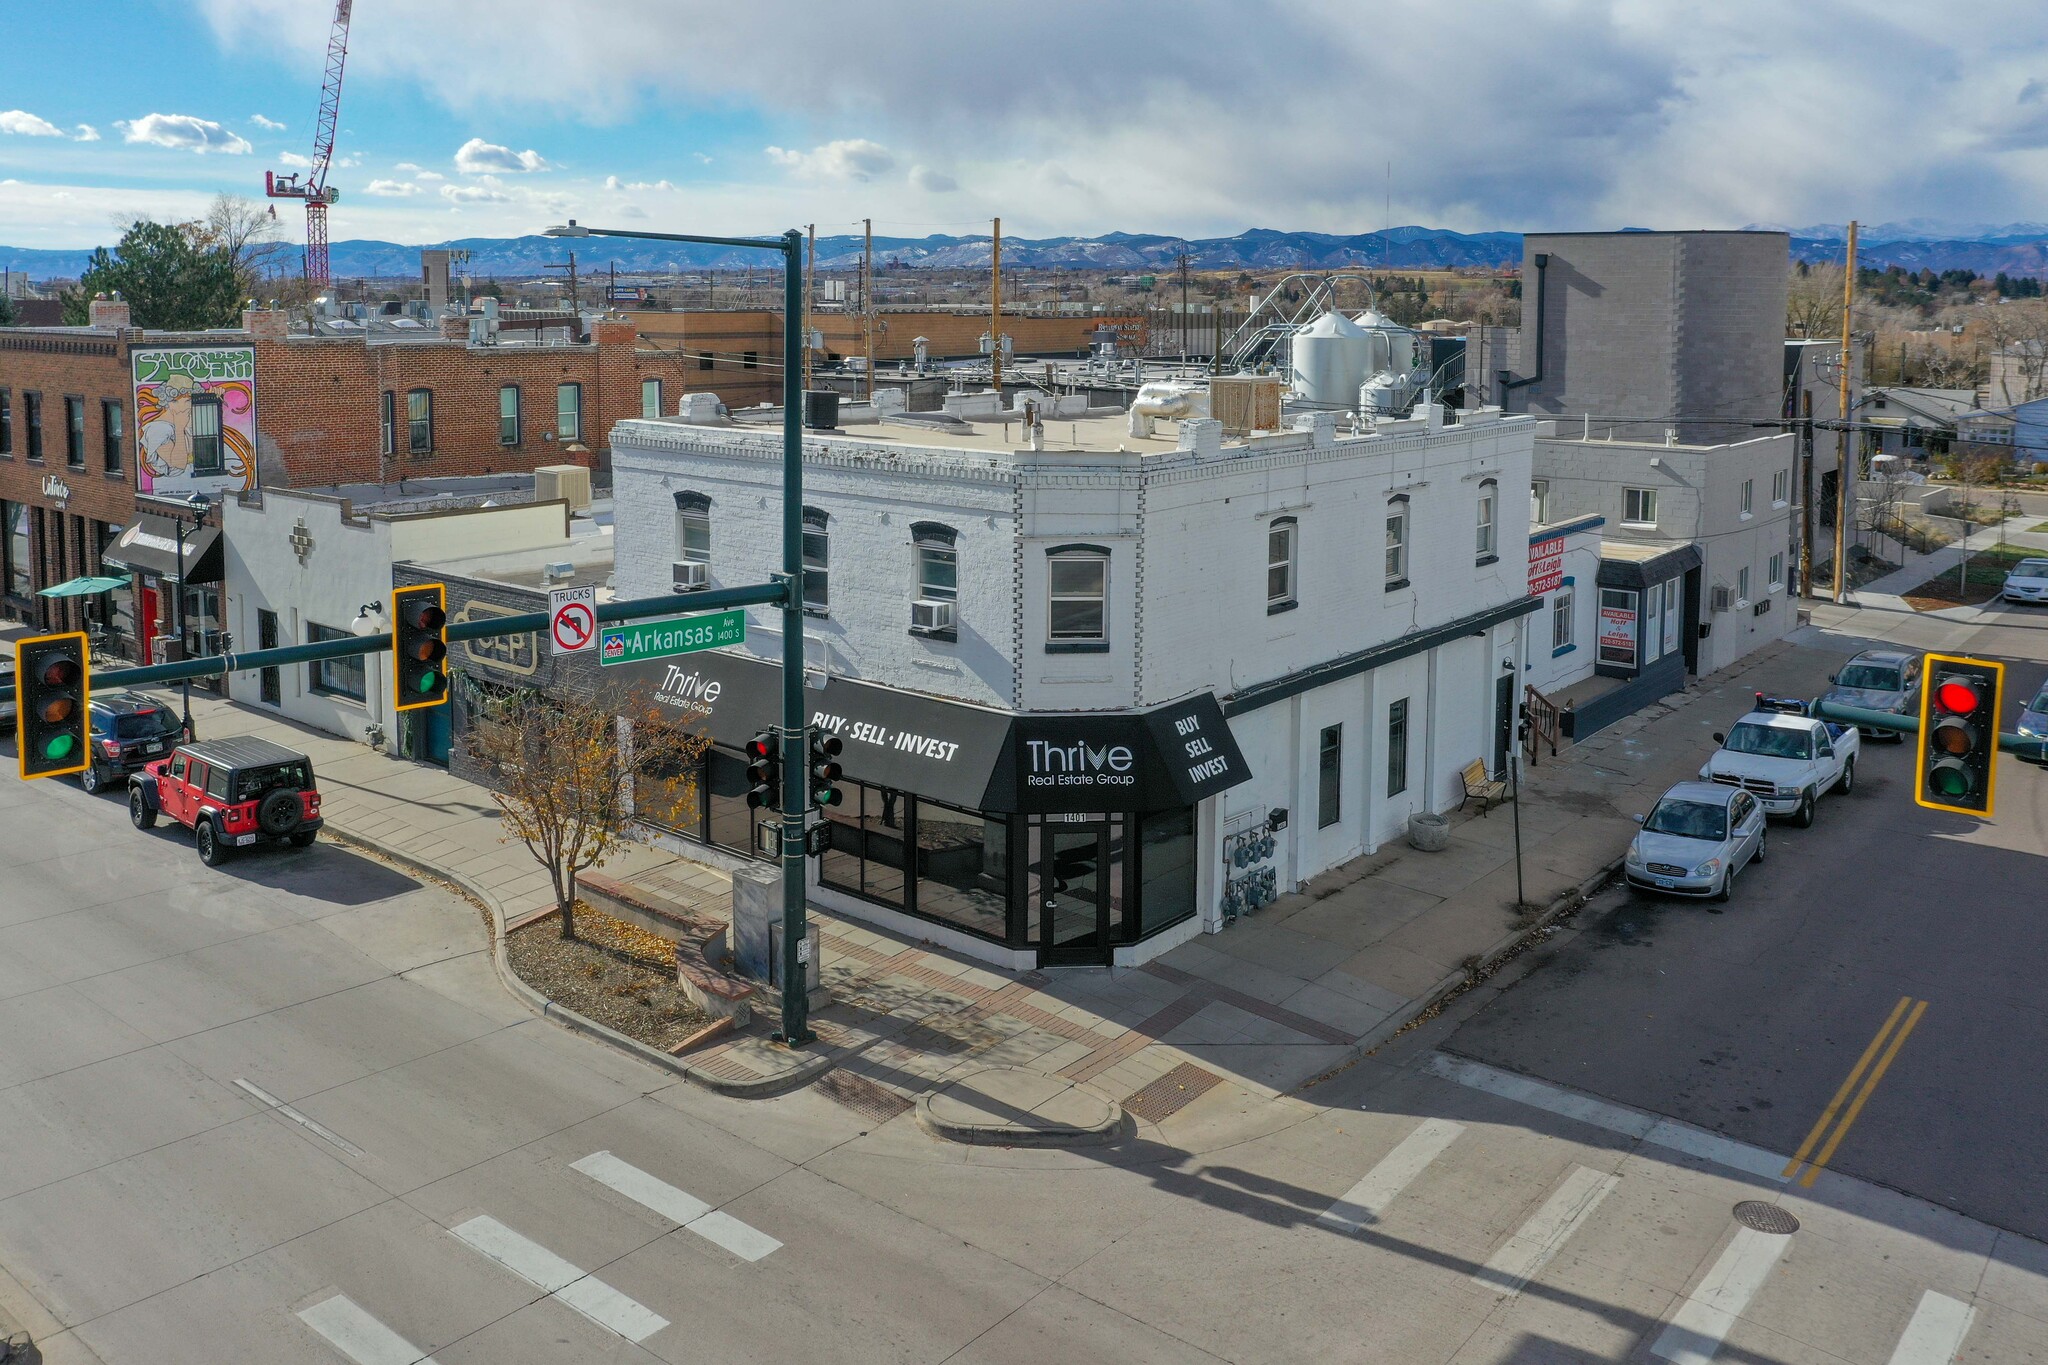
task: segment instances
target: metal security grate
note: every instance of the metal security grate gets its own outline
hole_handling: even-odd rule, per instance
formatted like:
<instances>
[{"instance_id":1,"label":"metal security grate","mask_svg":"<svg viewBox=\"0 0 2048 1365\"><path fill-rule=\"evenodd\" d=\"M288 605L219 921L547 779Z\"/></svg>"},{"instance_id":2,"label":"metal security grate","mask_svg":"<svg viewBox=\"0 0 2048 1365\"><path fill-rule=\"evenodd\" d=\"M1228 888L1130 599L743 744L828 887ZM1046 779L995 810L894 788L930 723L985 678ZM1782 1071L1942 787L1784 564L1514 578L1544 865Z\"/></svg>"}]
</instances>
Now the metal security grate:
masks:
<instances>
[{"instance_id":1,"label":"metal security grate","mask_svg":"<svg viewBox=\"0 0 2048 1365\"><path fill-rule=\"evenodd\" d=\"M1220 1077L1192 1063L1182 1063L1124 1099L1121 1106L1132 1116L1148 1122L1159 1123L1220 1083Z\"/></svg>"},{"instance_id":2,"label":"metal security grate","mask_svg":"<svg viewBox=\"0 0 2048 1365\"><path fill-rule=\"evenodd\" d=\"M815 1083L818 1091L840 1104L878 1123L885 1123L910 1109L913 1101L867 1077L841 1069L834 1069Z\"/></svg>"},{"instance_id":3,"label":"metal security grate","mask_svg":"<svg viewBox=\"0 0 2048 1365\"><path fill-rule=\"evenodd\" d=\"M1789 1236L1800 1229L1800 1222L1791 1212L1777 1205L1761 1201L1750 1200L1739 1202L1733 1206L1733 1217L1745 1227L1760 1232Z\"/></svg>"}]
</instances>

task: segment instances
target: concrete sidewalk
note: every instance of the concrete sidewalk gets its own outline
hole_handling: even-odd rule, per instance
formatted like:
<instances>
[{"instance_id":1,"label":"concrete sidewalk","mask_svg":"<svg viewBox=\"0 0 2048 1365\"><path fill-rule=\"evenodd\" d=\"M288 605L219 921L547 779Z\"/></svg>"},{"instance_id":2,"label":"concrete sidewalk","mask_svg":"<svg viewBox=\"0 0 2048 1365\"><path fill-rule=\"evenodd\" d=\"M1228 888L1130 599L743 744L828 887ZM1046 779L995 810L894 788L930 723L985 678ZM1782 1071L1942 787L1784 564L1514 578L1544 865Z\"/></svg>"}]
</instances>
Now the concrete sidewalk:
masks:
<instances>
[{"instance_id":1,"label":"concrete sidewalk","mask_svg":"<svg viewBox=\"0 0 2048 1365\"><path fill-rule=\"evenodd\" d=\"M1120 1105L1128 1127L1228 1123L1350 1061L1471 980L1474 972L1542 928L1518 901L1561 912L1617 862L1640 813L1672 782L1692 776L1712 745L1708 735L1748 708L1752 691L1812 696L1849 651L1778 644L1527 769L1519 812L1521 893L1518 897L1514 806L1456 819L1447 849L1427 854L1398 843L1329 873L1218 934L1203 936L1140 968L1001 972L816 908L829 1001L812 1015L821 1045L794 1052L771 1041L772 1018L681 1059L644 1054L719 1091L763 1095L804 1083L880 1123L941 1088L971 1096L976 1077L1035 1072ZM208 698L193 703L200 735L260 734L308 752L319 772L329 830L408 865L436 871L488 906L497 926L550 902L549 879L521 844L505 842L489 794L439 768L392 759L361 744L304 730L267 713ZM652 894L702 902L730 885L724 873L643 845L629 846L603 870ZM1000 1094L972 1100L993 1111Z\"/></svg>"}]
</instances>

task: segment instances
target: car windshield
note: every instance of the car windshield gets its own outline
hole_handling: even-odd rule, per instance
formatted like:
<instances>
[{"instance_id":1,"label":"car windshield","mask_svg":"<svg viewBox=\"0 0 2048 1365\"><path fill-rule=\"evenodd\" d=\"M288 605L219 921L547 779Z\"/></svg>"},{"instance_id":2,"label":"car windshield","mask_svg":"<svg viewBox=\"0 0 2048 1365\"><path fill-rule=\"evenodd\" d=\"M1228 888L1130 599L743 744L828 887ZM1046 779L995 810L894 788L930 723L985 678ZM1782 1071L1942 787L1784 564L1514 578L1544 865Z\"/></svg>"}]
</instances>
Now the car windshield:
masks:
<instances>
[{"instance_id":1,"label":"car windshield","mask_svg":"<svg viewBox=\"0 0 2048 1365\"><path fill-rule=\"evenodd\" d=\"M282 787L300 791L309 790L312 784L304 762L291 762L247 770L238 775L236 801L255 800L271 789Z\"/></svg>"},{"instance_id":2,"label":"car windshield","mask_svg":"<svg viewBox=\"0 0 2048 1365\"><path fill-rule=\"evenodd\" d=\"M1646 832L1719 842L1725 837L1727 814L1725 807L1698 801L1665 799L1660 801L1645 821L1643 827Z\"/></svg>"},{"instance_id":3,"label":"car windshield","mask_svg":"<svg viewBox=\"0 0 2048 1365\"><path fill-rule=\"evenodd\" d=\"M1851 664L1838 675L1837 684L1842 687L1860 689L1894 691L1900 690L1901 685L1899 671L1894 667L1865 664Z\"/></svg>"},{"instance_id":4,"label":"car windshield","mask_svg":"<svg viewBox=\"0 0 2048 1365\"><path fill-rule=\"evenodd\" d=\"M2030 558L2019 562L2011 571L2011 577L2028 578L2041 578L2048 577L2048 559Z\"/></svg>"},{"instance_id":5,"label":"car windshield","mask_svg":"<svg viewBox=\"0 0 2048 1365\"><path fill-rule=\"evenodd\" d=\"M2048 683L2044 683L2040 691L2029 705L2027 709L2037 713L2048 713Z\"/></svg>"},{"instance_id":6,"label":"car windshield","mask_svg":"<svg viewBox=\"0 0 2048 1365\"><path fill-rule=\"evenodd\" d=\"M175 733L179 729L178 721L170 710L163 708L153 708L148 710L116 715L113 734L120 739L159 738Z\"/></svg>"},{"instance_id":7,"label":"car windshield","mask_svg":"<svg viewBox=\"0 0 2048 1365\"><path fill-rule=\"evenodd\" d=\"M1810 734L1802 730L1786 727L1775 727L1752 723L1742 723L1736 725L1728 734L1723 747L1728 752L1788 759L1804 760L1812 757L1812 746Z\"/></svg>"}]
</instances>

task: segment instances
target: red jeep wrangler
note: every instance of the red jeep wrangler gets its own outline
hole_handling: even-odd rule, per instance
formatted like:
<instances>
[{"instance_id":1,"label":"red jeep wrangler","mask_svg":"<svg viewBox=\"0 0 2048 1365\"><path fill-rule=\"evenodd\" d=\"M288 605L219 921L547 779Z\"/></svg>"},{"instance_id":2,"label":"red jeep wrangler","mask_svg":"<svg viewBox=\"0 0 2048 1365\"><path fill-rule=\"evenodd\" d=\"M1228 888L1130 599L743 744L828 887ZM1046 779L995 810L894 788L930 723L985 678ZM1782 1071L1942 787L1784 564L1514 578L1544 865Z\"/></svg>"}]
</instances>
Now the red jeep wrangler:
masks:
<instances>
[{"instance_id":1,"label":"red jeep wrangler","mask_svg":"<svg viewBox=\"0 0 2048 1365\"><path fill-rule=\"evenodd\" d=\"M139 829L151 829L161 814L193 829L199 854L207 866L220 866L233 848L250 846L266 839L282 839L299 848L311 845L322 822L312 767L308 757L257 737L235 737L180 745L169 757L149 763L129 781L128 800L132 823Z\"/></svg>"}]
</instances>

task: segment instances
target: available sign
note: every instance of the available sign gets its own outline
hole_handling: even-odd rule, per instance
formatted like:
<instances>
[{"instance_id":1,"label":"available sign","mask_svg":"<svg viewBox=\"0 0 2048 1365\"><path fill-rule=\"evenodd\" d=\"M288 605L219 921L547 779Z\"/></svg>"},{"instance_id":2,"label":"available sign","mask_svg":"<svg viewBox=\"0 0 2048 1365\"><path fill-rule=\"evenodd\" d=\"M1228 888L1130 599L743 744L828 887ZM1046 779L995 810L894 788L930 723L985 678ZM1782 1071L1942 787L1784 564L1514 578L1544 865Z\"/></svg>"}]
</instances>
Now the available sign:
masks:
<instances>
[{"instance_id":1,"label":"available sign","mask_svg":"<svg viewBox=\"0 0 2048 1365\"><path fill-rule=\"evenodd\" d=\"M734 609L722 612L644 622L627 623L605 628L600 632L599 659L603 666L626 664L743 643L745 636L745 609Z\"/></svg>"},{"instance_id":2,"label":"available sign","mask_svg":"<svg viewBox=\"0 0 2048 1365\"><path fill-rule=\"evenodd\" d=\"M1600 609L1598 646L1600 661L1632 665L1635 659L1635 645L1637 614L1633 607L1611 606L1604 603Z\"/></svg>"},{"instance_id":3,"label":"available sign","mask_svg":"<svg viewBox=\"0 0 2048 1365\"><path fill-rule=\"evenodd\" d=\"M1565 537L1554 537L1530 544L1528 590L1531 595L1543 595L1562 587Z\"/></svg>"}]
</instances>

